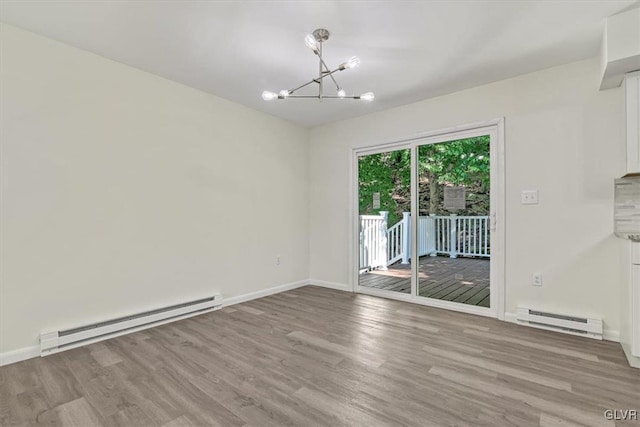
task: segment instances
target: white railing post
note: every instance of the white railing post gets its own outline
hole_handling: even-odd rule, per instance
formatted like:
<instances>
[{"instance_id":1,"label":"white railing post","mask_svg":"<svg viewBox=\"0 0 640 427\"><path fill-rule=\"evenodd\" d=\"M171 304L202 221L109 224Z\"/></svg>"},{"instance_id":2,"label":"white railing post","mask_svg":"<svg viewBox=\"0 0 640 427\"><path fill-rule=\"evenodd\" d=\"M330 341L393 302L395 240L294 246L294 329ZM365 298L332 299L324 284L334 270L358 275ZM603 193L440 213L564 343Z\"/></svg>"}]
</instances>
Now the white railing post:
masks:
<instances>
[{"instance_id":1,"label":"white railing post","mask_svg":"<svg viewBox=\"0 0 640 427\"><path fill-rule=\"evenodd\" d=\"M402 264L409 264L410 252L411 248L410 245L410 235L411 237L410 228L410 212L403 212L402 241Z\"/></svg>"},{"instance_id":2,"label":"white railing post","mask_svg":"<svg viewBox=\"0 0 640 427\"><path fill-rule=\"evenodd\" d=\"M457 256L456 247L457 249L457 222L456 220L457 214L450 214L450 248L449 246L450 254L450 258L456 258Z\"/></svg>"},{"instance_id":3,"label":"white railing post","mask_svg":"<svg viewBox=\"0 0 640 427\"><path fill-rule=\"evenodd\" d=\"M388 224L388 211L380 211L380 216L383 218L380 224L379 237L380 241L379 252L379 258L378 263L381 270L387 270L388 250L387 234Z\"/></svg>"},{"instance_id":4,"label":"white railing post","mask_svg":"<svg viewBox=\"0 0 640 427\"><path fill-rule=\"evenodd\" d=\"M432 248L431 254L429 255L433 257L437 256L437 246L436 225L436 217L435 219L436 214L429 214L429 228L428 232L431 237L430 236L431 243L432 241L430 248Z\"/></svg>"},{"instance_id":5,"label":"white railing post","mask_svg":"<svg viewBox=\"0 0 640 427\"><path fill-rule=\"evenodd\" d=\"M359 216L360 222L359 244L359 269L361 269L365 267L364 252L364 222L362 218L362 215Z\"/></svg>"}]
</instances>

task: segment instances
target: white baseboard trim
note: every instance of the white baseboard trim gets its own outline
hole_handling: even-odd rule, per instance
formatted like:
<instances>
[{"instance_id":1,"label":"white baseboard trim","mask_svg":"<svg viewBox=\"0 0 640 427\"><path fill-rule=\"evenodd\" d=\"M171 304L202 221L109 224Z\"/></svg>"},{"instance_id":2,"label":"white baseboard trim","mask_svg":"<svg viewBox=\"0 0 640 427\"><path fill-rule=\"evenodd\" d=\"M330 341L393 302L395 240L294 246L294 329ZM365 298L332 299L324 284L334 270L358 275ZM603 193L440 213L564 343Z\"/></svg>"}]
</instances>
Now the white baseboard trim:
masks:
<instances>
[{"instance_id":1,"label":"white baseboard trim","mask_svg":"<svg viewBox=\"0 0 640 427\"><path fill-rule=\"evenodd\" d=\"M323 287L333 289L345 291L349 292L353 292L352 291L349 285L340 283L321 280L315 279L309 279L308 284L315 286Z\"/></svg>"},{"instance_id":2,"label":"white baseboard trim","mask_svg":"<svg viewBox=\"0 0 640 427\"><path fill-rule=\"evenodd\" d=\"M40 356L40 347L36 345L36 346L27 347L11 351L0 353L0 366L3 366L15 363L35 357Z\"/></svg>"},{"instance_id":3,"label":"white baseboard trim","mask_svg":"<svg viewBox=\"0 0 640 427\"><path fill-rule=\"evenodd\" d=\"M620 332L616 330L606 329L606 327L603 331L603 339L609 341L616 342L620 342ZM516 313L505 312L504 320L511 323L517 323L517 317Z\"/></svg>"},{"instance_id":4,"label":"white baseboard trim","mask_svg":"<svg viewBox=\"0 0 640 427\"><path fill-rule=\"evenodd\" d=\"M303 280L294 282L281 285L253 292L233 297L223 299L222 306L225 307L249 301L255 299L264 297L275 294L294 289L307 285L311 284L309 280Z\"/></svg>"}]
</instances>

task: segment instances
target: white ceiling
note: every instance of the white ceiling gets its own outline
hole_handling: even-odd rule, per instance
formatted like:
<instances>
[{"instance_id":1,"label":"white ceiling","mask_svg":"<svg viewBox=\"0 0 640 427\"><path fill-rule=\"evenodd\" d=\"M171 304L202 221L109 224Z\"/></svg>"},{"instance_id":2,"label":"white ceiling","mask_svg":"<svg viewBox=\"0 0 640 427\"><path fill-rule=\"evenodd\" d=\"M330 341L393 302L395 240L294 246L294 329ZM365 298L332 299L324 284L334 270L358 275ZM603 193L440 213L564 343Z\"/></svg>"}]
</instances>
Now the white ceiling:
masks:
<instances>
[{"instance_id":1,"label":"white ceiling","mask_svg":"<svg viewBox=\"0 0 640 427\"><path fill-rule=\"evenodd\" d=\"M54 1L22 1L0 0L0 20L268 113L308 127L341 120L596 55L599 49L605 18L629 7L636 1L369 1ZM361 58L361 67L336 74L338 81L350 95L373 91L377 95L374 102L346 100L292 100L264 102L260 96L264 89L276 91L296 86L314 77L318 70L317 59L303 43L304 36L317 28L327 28L332 35L324 45L324 58L331 68L355 54Z\"/></svg>"}]
</instances>

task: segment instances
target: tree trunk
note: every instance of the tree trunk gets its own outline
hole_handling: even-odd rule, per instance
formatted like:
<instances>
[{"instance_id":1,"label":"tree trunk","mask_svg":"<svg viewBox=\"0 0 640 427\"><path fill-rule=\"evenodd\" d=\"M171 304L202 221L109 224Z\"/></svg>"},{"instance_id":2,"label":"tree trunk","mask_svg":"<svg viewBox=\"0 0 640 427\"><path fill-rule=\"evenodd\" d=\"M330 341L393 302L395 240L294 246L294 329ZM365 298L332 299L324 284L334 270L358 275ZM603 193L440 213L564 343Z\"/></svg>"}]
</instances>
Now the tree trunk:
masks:
<instances>
[{"instance_id":1,"label":"tree trunk","mask_svg":"<svg viewBox=\"0 0 640 427\"><path fill-rule=\"evenodd\" d=\"M429 202L429 214L436 214L438 205L438 186L435 175L431 172L428 172L429 187L430 191Z\"/></svg>"}]
</instances>

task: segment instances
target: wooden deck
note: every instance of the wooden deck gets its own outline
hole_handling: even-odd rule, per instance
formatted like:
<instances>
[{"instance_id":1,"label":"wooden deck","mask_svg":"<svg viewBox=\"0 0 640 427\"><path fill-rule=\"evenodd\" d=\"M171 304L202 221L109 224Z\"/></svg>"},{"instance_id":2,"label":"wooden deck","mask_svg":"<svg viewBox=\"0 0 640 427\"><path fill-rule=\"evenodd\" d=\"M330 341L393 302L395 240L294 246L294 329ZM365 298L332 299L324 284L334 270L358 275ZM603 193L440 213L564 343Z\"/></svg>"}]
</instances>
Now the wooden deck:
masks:
<instances>
[{"instance_id":1,"label":"wooden deck","mask_svg":"<svg viewBox=\"0 0 640 427\"><path fill-rule=\"evenodd\" d=\"M489 265L489 259L435 257L425 256L420 258L419 279L419 295L427 297L485 307L489 307L490 296ZM411 276L410 265L403 265L397 262L385 271L377 270L360 274L360 286L405 293L410 293L410 280Z\"/></svg>"}]
</instances>

